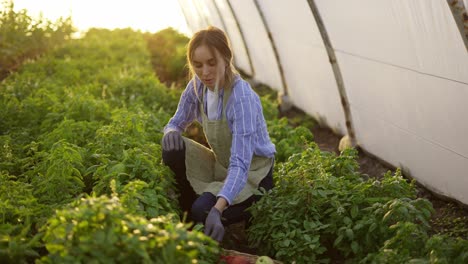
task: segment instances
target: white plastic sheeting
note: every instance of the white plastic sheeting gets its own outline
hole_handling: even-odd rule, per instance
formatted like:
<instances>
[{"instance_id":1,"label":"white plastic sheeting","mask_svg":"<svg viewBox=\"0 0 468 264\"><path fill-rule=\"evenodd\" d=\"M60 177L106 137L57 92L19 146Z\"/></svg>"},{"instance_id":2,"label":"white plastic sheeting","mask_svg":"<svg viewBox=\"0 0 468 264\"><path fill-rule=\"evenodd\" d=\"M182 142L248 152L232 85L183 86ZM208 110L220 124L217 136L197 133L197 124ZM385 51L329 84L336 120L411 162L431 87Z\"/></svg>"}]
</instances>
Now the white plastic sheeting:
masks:
<instances>
[{"instance_id":1,"label":"white plastic sheeting","mask_svg":"<svg viewBox=\"0 0 468 264\"><path fill-rule=\"evenodd\" d=\"M215 2L212 0L201 0L202 4L201 4L208 15L211 21L211 25L215 26L223 30L223 31L227 31L224 25L224 23L217 9Z\"/></svg>"},{"instance_id":2,"label":"white plastic sheeting","mask_svg":"<svg viewBox=\"0 0 468 264\"><path fill-rule=\"evenodd\" d=\"M314 0L317 7L337 60L350 106L352 127L354 127L357 141L362 148L392 165L403 168L406 173L433 191L468 204L468 121L468 51L447 2L442 0L390 0L386 1L364 0ZM321 35L307 1L277 1L257 0L278 52L279 60L283 68L288 94L295 105L317 118L322 119L339 133L345 134L344 115L335 79ZM244 0L230 0L235 16L231 12L227 0L213 0L218 6L228 34L239 50L244 37L248 52L234 52L237 57L251 58L254 78L279 90L283 90L277 62L265 27L254 1ZM238 65L243 70L249 63L236 61ZM197 18L188 19L188 23L201 24ZM209 0L203 2L209 7ZM239 23L241 30L235 30ZM463 0L466 7L468 0Z\"/></svg>"},{"instance_id":3,"label":"white plastic sheeting","mask_svg":"<svg viewBox=\"0 0 468 264\"><path fill-rule=\"evenodd\" d=\"M193 1L189 0L178 0L185 17L186 18L189 30L193 33L202 28L205 27L206 24L201 16L197 7Z\"/></svg>"},{"instance_id":4,"label":"white plastic sheeting","mask_svg":"<svg viewBox=\"0 0 468 264\"><path fill-rule=\"evenodd\" d=\"M296 106L331 128L339 134L346 134L346 129L344 116L335 79L324 44L309 7L307 1L278 1L274 5L268 0L260 0L259 4L267 22L278 51L281 64L282 64L290 98ZM285 16L285 10L294 16Z\"/></svg>"},{"instance_id":5,"label":"white plastic sheeting","mask_svg":"<svg viewBox=\"0 0 468 264\"><path fill-rule=\"evenodd\" d=\"M392 164L403 168L414 178L437 192L468 203L468 141L464 139L468 132L468 122L464 122L468 113L468 54L447 2L438 0L401 0L385 1L359 0L352 1L320 0L316 2L337 56L351 108L351 113L358 143L365 149Z\"/></svg>"},{"instance_id":6,"label":"white plastic sheeting","mask_svg":"<svg viewBox=\"0 0 468 264\"><path fill-rule=\"evenodd\" d=\"M249 56L246 49L244 41L244 37L241 33L238 26L237 21L230 8L227 0L213 0L217 6L220 14L219 14L222 18L226 27L226 32L230 39L234 54L235 62L237 67L245 72L246 74L253 75L254 73L250 63Z\"/></svg>"},{"instance_id":7,"label":"white plastic sheeting","mask_svg":"<svg viewBox=\"0 0 468 264\"><path fill-rule=\"evenodd\" d=\"M230 8L227 0L202 0L198 1L184 0L179 0L179 3L185 16L190 29L194 33L199 30L203 29L210 25L212 25L224 30L227 34L229 36L234 55L234 60L237 67L249 75L253 75L253 71L249 59L242 35L237 24L237 21Z\"/></svg>"},{"instance_id":8,"label":"white plastic sheeting","mask_svg":"<svg viewBox=\"0 0 468 264\"><path fill-rule=\"evenodd\" d=\"M262 21L257 8L252 0L238 0L234 1L230 1L243 33L252 62L254 70L254 79L268 85L274 89L279 91L283 90L281 79L278 66L268 34Z\"/></svg>"},{"instance_id":9,"label":"white plastic sheeting","mask_svg":"<svg viewBox=\"0 0 468 264\"><path fill-rule=\"evenodd\" d=\"M209 11L208 6L203 3L203 1L191 1L192 3L195 7L199 15L201 22L200 24L202 28L206 28L207 26L212 25L214 24L214 20L213 17Z\"/></svg>"},{"instance_id":10,"label":"white plastic sheeting","mask_svg":"<svg viewBox=\"0 0 468 264\"><path fill-rule=\"evenodd\" d=\"M453 197L468 204L466 192L468 185L468 160L465 153L468 149L465 138L468 133L466 120L468 91L467 85L439 78L435 78L429 75L419 74L397 67L346 55L339 55L338 59L341 65L343 77L350 101L353 123L359 145L371 153L388 162L403 169L410 175L429 188L441 194Z\"/></svg>"},{"instance_id":11,"label":"white plastic sheeting","mask_svg":"<svg viewBox=\"0 0 468 264\"><path fill-rule=\"evenodd\" d=\"M446 1L436 0L398 0L386 1L364 0L350 0L346 1L334 0L316 0L316 2L336 53L345 53L384 63L406 68L425 74L429 74L462 82L468 83L468 56L455 21Z\"/></svg>"}]
</instances>

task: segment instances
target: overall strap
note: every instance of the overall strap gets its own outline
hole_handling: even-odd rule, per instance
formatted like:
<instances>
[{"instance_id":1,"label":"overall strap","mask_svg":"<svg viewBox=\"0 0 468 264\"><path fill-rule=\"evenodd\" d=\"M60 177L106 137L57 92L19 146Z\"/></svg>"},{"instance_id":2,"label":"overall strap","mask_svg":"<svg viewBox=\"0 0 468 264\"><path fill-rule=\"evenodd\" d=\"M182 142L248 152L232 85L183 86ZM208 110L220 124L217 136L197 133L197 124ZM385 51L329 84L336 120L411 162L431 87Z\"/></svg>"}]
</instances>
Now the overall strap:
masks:
<instances>
[{"instance_id":1,"label":"overall strap","mask_svg":"<svg viewBox=\"0 0 468 264\"><path fill-rule=\"evenodd\" d=\"M232 88L226 89L225 87L223 90L223 98L222 115L221 119L224 120L228 119L227 118L226 113L226 106L229 98L232 92ZM200 104L201 108L201 111L203 115L207 115L206 114L207 109L205 109L205 99L206 91L208 88L205 84L202 90L202 103Z\"/></svg>"},{"instance_id":2,"label":"overall strap","mask_svg":"<svg viewBox=\"0 0 468 264\"><path fill-rule=\"evenodd\" d=\"M232 91L232 87L227 89L226 88L224 89L223 100L222 117L223 120L227 120L226 111L226 107L227 103Z\"/></svg>"}]
</instances>

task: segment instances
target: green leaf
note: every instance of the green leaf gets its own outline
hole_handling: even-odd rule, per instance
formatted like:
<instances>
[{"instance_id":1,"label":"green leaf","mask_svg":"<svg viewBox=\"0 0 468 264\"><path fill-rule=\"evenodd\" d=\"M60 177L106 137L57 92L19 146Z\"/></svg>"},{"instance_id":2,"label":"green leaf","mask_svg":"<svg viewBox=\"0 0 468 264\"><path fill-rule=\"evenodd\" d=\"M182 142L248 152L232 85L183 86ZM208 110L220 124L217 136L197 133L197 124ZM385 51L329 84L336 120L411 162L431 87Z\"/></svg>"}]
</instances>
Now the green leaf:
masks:
<instances>
[{"instance_id":1,"label":"green leaf","mask_svg":"<svg viewBox=\"0 0 468 264\"><path fill-rule=\"evenodd\" d=\"M357 231L357 230L361 229L364 225L361 223L359 223L355 225L353 229Z\"/></svg>"},{"instance_id":2,"label":"green leaf","mask_svg":"<svg viewBox=\"0 0 468 264\"><path fill-rule=\"evenodd\" d=\"M392 210L390 210L384 215L383 220L383 221L387 222L390 217L392 216L394 211Z\"/></svg>"},{"instance_id":3,"label":"green leaf","mask_svg":"<svg viewBox=\"0 0 468 264\"><path fill-rule=\"evenodd\" d=\"M343 236L341 233L334 242L334 245L335 247L340 244L343 238Z\"/></svg>"},{"instance_id":4,"label":"green leaf","mask_svg":"<svg viewBox=\"0 0 468 264\"><path fill-rule=\"evenodd\" d=\"M343 222L347 225L348 225L352 224L352 220L348 217L344 217L343 220Z\"/></svg>"},{"instance_id":5,"label":"green leaf","mask_svg":"<svg viewBox=\"0 0 468 264\"><path fill-rule=\"evenodd\" d=\"M353 240L354 238L354 233L352 229L346 229L346 237L347 235L348 239Z\"/></svg>"},{"instance_id":6,"label":"green leaf","mask_svg":"<svg viewBox=\"0 0 468 264\"><path fill-rule=\"evenodd\" d=\"M359 246L357 242L355 241L354 241L351 243L351 247L354 254L357 254L359 249Z\"/></svg>"},{"instance_id":7,"label":"green leaf","mask_svg":"<svg viewBox=\"0 0 468 264\"><path fill-rule=\"evenodd\" d=\"M358 207L357 205L353 205L351 209L351 216L352 218L356 218L356 217L358 214Z\"/></svg>"}]
</instances>

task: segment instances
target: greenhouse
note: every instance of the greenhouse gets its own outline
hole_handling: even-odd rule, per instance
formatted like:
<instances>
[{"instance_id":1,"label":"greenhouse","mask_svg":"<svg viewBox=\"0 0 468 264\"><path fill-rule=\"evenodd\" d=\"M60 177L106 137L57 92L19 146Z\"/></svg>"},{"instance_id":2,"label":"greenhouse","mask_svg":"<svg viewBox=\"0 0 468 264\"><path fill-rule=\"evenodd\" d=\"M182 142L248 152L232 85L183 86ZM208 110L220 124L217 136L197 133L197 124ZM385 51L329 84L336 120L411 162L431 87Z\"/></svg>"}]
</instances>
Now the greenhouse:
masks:
<instances>
[{"instance_id":1,"label":"greenhouse","mask_svg":"<svg viewBox=\"0 0 468 264\"><path fill-rule=\"evenodd\" d=\"M73 13L55 20L32 17L27 10L15 8L14 1L3 1L0 16L0 263L468 263L468 127L468 0L347 0L270 1L260 0L177 0L188 33L169 27L151 32L128 27L106 28L97 26L80 31L74 23ZM198 47L209 47L208 32L224 33L232 53L232 66L228 59L223 70L233 69L234 80L216 75L215 81L202 75L225 62L216 45L206 53L196 46L196 38L204 39ZM204 212L203 221L196 220L195 206L207 192L191 176L205 166L214 171L208 186L216 186L212 204ZM238 125L237 114L259 106L260 118L244 122L269 136L265 144L243 125ZM168 156L177 140L181 140L182 162L171 165ZM233 172L246 177L238 191L226 191L229 183L238 181ZM218 119L232 143L210 130ZM183 102L195 94L200 101L196 107L185 110ZM222 235L211 233L213 208L222 231ZM231 220L230 214L246 201L251 201L242 211L242 218ZM182 187L181 174L195 198L186 204L187 190ZM183 111L191 117L190 122L177 121ZM247 162L241 156L246 150L250 156ZM263 186L269 176L272 182Z\"/></svg>"}]
</instances>

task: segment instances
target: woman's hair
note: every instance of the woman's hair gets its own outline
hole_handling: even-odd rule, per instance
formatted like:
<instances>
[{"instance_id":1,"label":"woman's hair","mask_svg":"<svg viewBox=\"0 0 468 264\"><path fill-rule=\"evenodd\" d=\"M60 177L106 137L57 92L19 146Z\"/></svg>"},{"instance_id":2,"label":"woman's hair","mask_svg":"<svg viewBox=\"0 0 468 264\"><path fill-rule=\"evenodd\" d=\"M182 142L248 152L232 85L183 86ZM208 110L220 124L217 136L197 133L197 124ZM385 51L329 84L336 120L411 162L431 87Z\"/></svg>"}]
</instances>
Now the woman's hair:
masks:
<instances>
[{"instance_id":1,"label":"woman's hair","mask_svg":"<svg viewBox=\"0 0 468 264\"><path fill-rule=\"evenodd\" d=\"M222 30L214 26L210 26L207 28L199 31L194 34L190 40L188 44L187 51L187 61L189 69L189 79L193 79L195 91L197 87L195 77L195 72L193 68L193 58L195 49L199 47L204 45L210 50L213 55L217 55L215 51L218 51L221 57L226 63L225 78L225 87L228 88L232 87L235 76L238 73L233 64L233 55L230 43L226 35Z\"/></svg>"}]
</instances>

